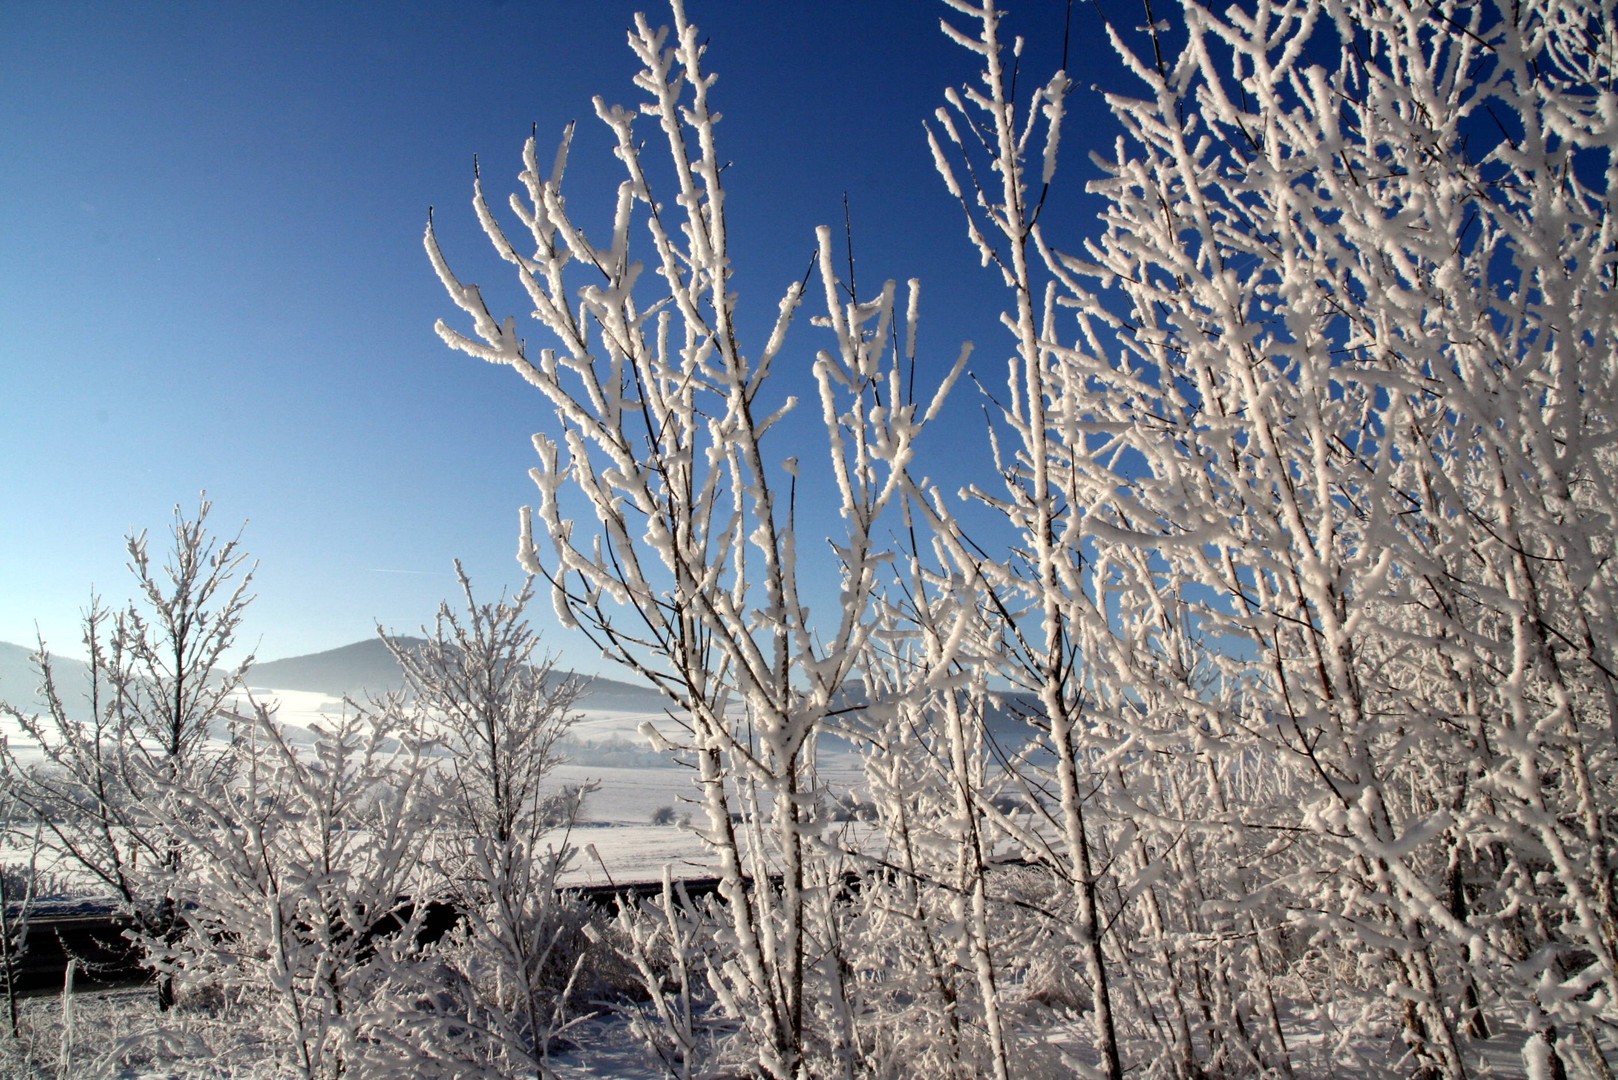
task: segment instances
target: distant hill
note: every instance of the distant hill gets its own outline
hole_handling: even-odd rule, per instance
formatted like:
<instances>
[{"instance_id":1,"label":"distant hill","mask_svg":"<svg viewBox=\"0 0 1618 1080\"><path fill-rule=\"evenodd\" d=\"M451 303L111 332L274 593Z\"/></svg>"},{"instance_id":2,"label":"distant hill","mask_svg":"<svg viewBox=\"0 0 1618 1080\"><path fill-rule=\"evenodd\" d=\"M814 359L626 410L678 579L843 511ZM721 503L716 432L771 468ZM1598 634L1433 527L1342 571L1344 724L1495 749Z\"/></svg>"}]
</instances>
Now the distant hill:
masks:
<instances>
[{"instance_id":1,"label":"distant hill","mask_svg":"<svg viewBox=\"0 0 1618 1080\"><path fill-rule=\"evenodd\" d=\"M362 697L367 693L380 694L403 688L404 681L401 669L380 638L373 638L321 652L257 663L250 667L247 680L250 686L286 690L321 692L336 698L345 696ZM414 645L422 643L420 638L401 637L401 641Z\"/></svg>"},{"instance_id":2,"label":"distant hill","mask_svg":"<svg viewBox=\"0 0 1618 1080\"><path fill-rule=\"evenodd\" d=\"M292 691L320 692L335 698L346 696L358 698L404 688L403 671L379 637L313 654L257 663L249 671L248 682L251 687ZM591 682L579 704L583 708L627 712L661 712L665 699L652 689L599 677ZM423 643L421 638L401 637L403 641L413 645Z\"/></svg>"},{"instance_id":3,"label":"distant hill","mask_svg":"<svg viewBox=\"0 0 1618 1080\"><path fill-rule=\"evenodd\" d=\"M33 662L34 649L0 641L0 700L26 712L41 712L46 706L38 692L41 680ZM81 661L52 654L51 660L58 690L71 715L78 715L81 700L88 686L88 666Z\"/></svg>"},{"instance_id":4,"label":"distant hill","mask_svg":"<svg viewBox=\"0 0 1618 1080\"><path fill-rule=\"evenodd\" d=\"M1043 706L1037 694L1009 689L996 692L985 708L984 729L1006 754L1021 752L1029 743L1039 740L1041 731L1048 730ZM834 714L821 737L822 745L864 745L873 737L880 737L885 718L892 716L892 711L879 706L867 714L871 704L860 683L850 682L844 684L831 702ZM941 718L934 716L934 722L941 724Z\"/></svg>"},{"instance_id":5,"label":"distant hill","mask_svg":"<svg viewBox=\"0 0 1618 1080\"><path fill-rule=\"evenodd\" d=\"M361 698L404 688L403 672L379 637L317 653L256 663L249 669L247 682L250 687L276 690L320 692L338 700L345 696ZM43 711L44 703L38 694L40 680L32 662L33 649L0 641L0 700L28 712ZM605 711L661 713L665 699L653 689L599 677L591 682L579 703L582 708ZM71 716L79 716L88 679L88 666L79 660L55 656L51 657L58 687ZM413 645L422 642L420 638L402 638Z\"/></svg>"}]
</instances>

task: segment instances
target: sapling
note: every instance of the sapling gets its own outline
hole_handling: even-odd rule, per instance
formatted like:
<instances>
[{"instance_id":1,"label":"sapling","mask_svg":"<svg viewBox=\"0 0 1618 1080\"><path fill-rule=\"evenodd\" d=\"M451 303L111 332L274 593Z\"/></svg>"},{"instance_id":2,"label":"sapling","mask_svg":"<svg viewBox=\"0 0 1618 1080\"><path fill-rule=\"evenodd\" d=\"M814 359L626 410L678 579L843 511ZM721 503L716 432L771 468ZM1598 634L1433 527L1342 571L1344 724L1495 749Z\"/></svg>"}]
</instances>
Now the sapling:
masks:
<instances>
[{"instance_id":1,"label":"sapling","mask_svg":"<svg viewBox=\"0 0 1618 1080\"><path fill-rule=\"evenodd\" d=\"M138 938L157 950L175 943L184 931L174 889L185 871L183 849L171 833L172 815L162 802L167 792L211 790L224 781L228 760L213 739L229 720L253 657L230 658L250 597L252 567L237 537L223 540L208 533L209 501L203 496L194 518L175 507L167 557L161 567L154 565L144 531L125 538L139 599L114 612L93 595L83 621L89 675L82 702L60 683L43 640L34 656L47 709L41 715L0 704L38 751L43 763L21 761L12 746L0 743L0 761L8 790L40 816L46 848L83 868L134 920ZM168 973L160 973L155 984L160 1008L173 1005L173 983Z\"/></svg>"},{"instance_id":2,"label":"sapling","mask_svg":"<svg viewBox=\"0 0 1618 1080\"><path fill-rule=\"evenodd\" d=\"M38 823L26 824L17 820L21 802L13 795L0 788L0 843L9 846L14 839L26 838L28 857L24 864L0 864L0 976L4 981L10 1033L13 1040L19 1037L18 998L18 981L21 973L20 962L27 949L29 928L41 872L39 861L42 845Z\"/></svg>"},{"instance_id":3,"label":"sapling","mask_svg":"<svg viewBox=\"0 0 1618 1080\"><path fill-rule=\"evenodd\" d=\"M525 617L532 584L493 603L478 603L459 563L455 567L464 606L459 612L445 603L421 642L382 636L404 672L412 712L440 740L444 754L433 777L433 841L427 856L432 894L453 903L464 923L434 954L437 985L425 989L450 996L457 1004L454 1012L403 1013L399 1024L423 1028L413 1036L441 1064L479 1060L522 1075L546 1075L550 1045L583 1014L574 994L591 958L576 905L560 894L558 878L573 858L570 831L594 785L555 787L552 772L561 761L560 743L575 720L584 681L556 669L555 658L537 655L539 640ZM402 1044L411 1033L395 1030L389 1037Z\"/></svg>"}]
</instances>

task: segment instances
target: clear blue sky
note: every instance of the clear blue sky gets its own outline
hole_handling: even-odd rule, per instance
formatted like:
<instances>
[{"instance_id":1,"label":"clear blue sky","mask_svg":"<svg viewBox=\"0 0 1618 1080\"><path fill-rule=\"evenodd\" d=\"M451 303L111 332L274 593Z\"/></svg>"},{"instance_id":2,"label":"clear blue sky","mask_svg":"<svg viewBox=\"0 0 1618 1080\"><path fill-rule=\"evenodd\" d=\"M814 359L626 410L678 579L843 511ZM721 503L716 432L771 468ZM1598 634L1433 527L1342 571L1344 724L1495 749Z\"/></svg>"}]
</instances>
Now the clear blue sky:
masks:
<instances>
[{"instance_id":1,"label":"clear blue sky","mask_svg":"<svg viewBox=\"0 0 1618 1080\"><path fill-rule=\"evenodd\" d=\"M462 277L490 285L506 280L470 213L471 156L480 154L491 196L509 191L531 123L546 148L569 120L581 121L569 178L576 207L618 182L589 100L636 101L624 32L637 8L670 22L655 4L626 2L228 3L13 0L0 10L0 641L33 644L36 623L55 652L78 654L78 616L93 586L115 605L131 594L121 537L147 527L158 545L172 507L208 490L221 532L247 522L244 545L261 562L245 642L264 660L336 647L371 635L377 621L402 632L422 624L453 587L450 560L459 556L486 595L521 581L514 559L518 507L531 501L529 434L549 424L542 402L513 375L448 351L431 331L435 319L455 315L420 248L428 205L436 206L441 240ZM836 0L808 3L690 0L689 15L709 36L731 208L739 291L765 317L808 264L816 224L841 225L843 192L851 201L861 286L916 276L924 280L923 346L940 372L970 336L986 381L1002 382L1006 341L994 322L1002 296L969 250L959 213L934 173L921 128L947 87L973 77L972 59L937 30L946 6L921 0ZM1071 212L1095 169L1084 156L1112 140L1092 82L1120 85L1093 3L1074 3L1071 69L1079 88L1065 139L1064 208ZM1015 3L1010 28L1029 36L1029 88L1059 66L1066 0ZM980 400L963 387L952 418L962 437L938 442L935 474L984 457ZM581 642L549 629L546 642L580 670L601 670ZM805 370L821 342L804 319L788 352ZM1138 4L1104 4L1125 25L1141 22Z\"/></svg>"}]
</instances>

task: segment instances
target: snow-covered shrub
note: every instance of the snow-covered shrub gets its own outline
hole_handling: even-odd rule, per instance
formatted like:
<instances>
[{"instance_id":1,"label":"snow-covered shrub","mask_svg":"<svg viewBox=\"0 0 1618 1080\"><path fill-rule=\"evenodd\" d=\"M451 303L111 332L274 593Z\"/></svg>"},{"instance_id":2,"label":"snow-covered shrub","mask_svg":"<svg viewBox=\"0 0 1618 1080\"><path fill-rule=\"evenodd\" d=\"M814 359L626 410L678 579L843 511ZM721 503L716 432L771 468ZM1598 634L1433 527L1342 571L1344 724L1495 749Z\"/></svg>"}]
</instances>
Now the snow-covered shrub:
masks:
<instances>
[{"instance_id":1,"label":"snow-covered shrub","mask_svg":"<svg viewBox=\"0 0 1618 1080\"><path fill-rule=\"evenodd\" d=\"M1472 1043L1500 1030L1530 1037L1531 1057L1591 1060L1614 1019L1613 732L1618 730L1611 402L1618 399L1610 185L1615 45L1611 8L1576 4L1411 6L1354 0L1209 8L1191 3L1117 47L1141 88L1106 98L1123 131L1091 190L1106 200L1101 232L1064 251L1036 218L1050 190L1069 81L1063 73L1014 103L997 11L956 4L982 31L955 36L985 62L984 84L953 99L934 130L935 152L985 261L1001 269L1016 351L997 432L1004 489L971 493L1004 516L1026 558L999 561L951 544L954 564L982 574L992 610L1030 613L1004 625L1002 676L1043 699L1061 804L1059 858L1078 904L1075 933L1096 1003L1093 1044L1111 1077L1123 1072L1120 1032L1144 1039L1154 1018L1119 996L1149 976L1176 1004L1177 1068L1285 1068L1292 1052L1280 1025L1284 931L1364 970L1344 991L1349 1032L1398 1027L1412 1072L1465 1076Z\"/></svg>"},{"instance_id":2,"label":"snow-covered shrub","mask_svg":"<svg viewBox=\"0 0 1618 1080\"><path fill-rule=\"evenodd\" d=\"M521 559L550 584L560 617L663 691L690 731L683 747L695 760L703 810L696 829L712 846L722 879L729 959L708 971L761 1071L781 1078L804 1075L808 1043L847 1036L810 1031L819 932L811 891L825 887L814 854L814 740L832 700L857 665L869 624L865 607L883 562L874 530L903 494L904 448L933 414L912 403L901 368L914 361L914 289L906 312L891 284L876 297L854 303L836 277L829 229L820 235L821 281L832 340L814 365L828 443L827 466L837 481L845 534L837 537L847 609L834 625L812 628L799 594L794 484L797 460L775 450L771 428L794 403L758 397L804 295L799 285L771 304L773 331L749 351L738 340L738 304L727 247L724 193L700 35L676 2L672 36L638 17L629 42L645 68L636 82L648 95L638 111L596 103L626 172L610 234L591 239L568 215L560 187L571 135L545 176L532 139L523 151L522 195L512 202L522 232L509 234L476 188L475 210L499 256L511 263L532 304L546 343L530 351L511 320L496 320L477 291L452 273L429 222L426 250L452 300L471 319L473 338L439 322L445 342L482 360L511 365L552 404L560 429L535 435L539 508L525 517ZM653 191L654 152L634 129L640 116L655 124L673 176L671 192ZM778 890L754 886L775 877Z\"/></svg>"},{"instance_id":3,"label":"snow-covered shrub","mask_svg":"<svg viewBox=\"0 0 1618 1080\"><path fill-rule=\"evenodd\" d=\"M680 817L674 806L667 805L655 809L648 820L654 826L674 826L679 822Z\"/></svg>"},{"instance_id":4,"label":"snow-covered shrub","mask_svg":"<svg viewBox=\"0 0 1618 1080\"><path fill-rule=\"evenodd\" d=\"M240 1001L243 1017L278 1033L283 1062L307 1079L341 1075L349 1068L374 995L395 967L378 947L377 932L411 942L424 912L421 859L427 840L423 794L432 761L416 720L393 698L388 707L346 711L311 729L315 740L309 748L289 745L272 713L260 706L235 722L230 747L232 780L206 792L177 788L164 801L178 812L174 832L187 869L174 883L187 931L174 940L147 940L148 953L182 986L221 992ZM377 787L386 785L393 797L376 798Z\"/></svg>"}]
</instances>

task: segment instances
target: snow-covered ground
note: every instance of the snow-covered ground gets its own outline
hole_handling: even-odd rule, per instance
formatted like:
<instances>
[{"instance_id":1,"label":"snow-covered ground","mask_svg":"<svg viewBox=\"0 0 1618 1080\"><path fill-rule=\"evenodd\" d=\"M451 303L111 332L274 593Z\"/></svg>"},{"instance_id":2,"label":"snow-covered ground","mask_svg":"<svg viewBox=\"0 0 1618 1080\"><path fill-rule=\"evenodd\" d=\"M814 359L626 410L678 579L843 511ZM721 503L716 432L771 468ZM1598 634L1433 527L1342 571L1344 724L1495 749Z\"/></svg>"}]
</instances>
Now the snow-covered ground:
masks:
<instances>
[{"instance_id":1,"label":"snow-covered ground","mask_svg":"<svg viewBox=\"0 0 1618 1080\"><path fill-rule=\"evenodd\" d=\"M69 1003L59 995L24 999L20 1004L21 1036L15 1040L0 1035L0 1076L10 1080L56 1080L278 1080L288 1074L274 1062L273 1035L240 1023L227 1006L183 999L180 1008L166 1015L156 1010L149 987L76 994ZM604 1009L582 1020L553 1050L553 1074L563 1080L651 1080L665 1075L622 1016ZM1072 1062L1092 1062L1084 1016L1071 1012L1059 1015L1034 1002L1013 1003L1012 1011L1033 1022L1019 1033L1016 1075L1021 1080L1064 1080L1075 1075ZM1360 1043L1353 1051L1307 1050L1329 1040L1316 1022L1295 1020L1287 1024L1287 1039L1301 1061L1314 1059L1298 1076L1356 1080L1407 1075L1398 1063L1403 1051L1393 1030L1375 1044ZM1502 1078L1523 1076L1521 1037L1513 1035L1479 1041L1468 1063L1475 1076Z\"/></svg>"},{"instance_id":2,"label":"snow-covered ground","mask_svg":"<svg viewBox=\"0 0 1618 1080\"><path fill-rule=\"evenodd\" d=\"M709 877L714 871L700 837L683 823L702 816L693 770L652 749L641 727L649 722L670 736L677 734L673 720L650 711L584 710L570 732L567 747L570 758L551 774L555 787L589 784L593 790L585 801L580 822L567 839L579 852L564 880L576 885L658 881L666 864L677 878ZM257 703L272 705L292 744L312 745L312 729L344 709L343 703L326 693L255 687L252 692ZM837 791L856 786L860 772L857 757L840 743L821 753L821 778ZM37 753L9 719L0 720L0 731L25 760ZM27 852L14 837L9 846L0 846L0 863L26 860ZM672 809L674 824L652 824L654 815Z\"/></svg>"},{"instance_id":3,"label":"snow-covered ground","mask_svg":"<svg viewBox=\"0 0 1618 1080\"><path fill-rule=\"evenodd\" d=\"M280 1080L288 1075L268 1037L225 1012L185 1001L173 1014L158 1013L149 986L74 995L70 1003L59 996L28 998L20 1003L21 1036L14 1040L0 1034L0 1076L8 1080L244 1080ZM607 1078L614 1080L653 1080L663 1075L623 1020L604 1013L582 1021L573 1032L574 1044L558 1046L554 1074L564 1079Z\"/></svg>"}]
</instances>

